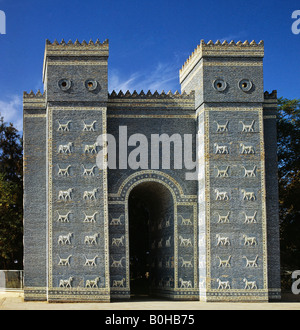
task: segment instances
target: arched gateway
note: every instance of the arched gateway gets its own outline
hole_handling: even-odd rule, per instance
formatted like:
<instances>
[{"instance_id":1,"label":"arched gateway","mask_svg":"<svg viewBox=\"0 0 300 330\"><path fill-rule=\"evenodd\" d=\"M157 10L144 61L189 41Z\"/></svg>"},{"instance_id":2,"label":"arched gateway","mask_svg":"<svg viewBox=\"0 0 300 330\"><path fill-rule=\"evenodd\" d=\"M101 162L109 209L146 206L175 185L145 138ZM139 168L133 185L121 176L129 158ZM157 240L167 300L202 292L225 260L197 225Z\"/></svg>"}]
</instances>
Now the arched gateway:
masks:
<instances>
[{"instance_id":1,"label":"arched gateway","mask_svg":"<svg viewBox=\"0 0 300 330\"><path fill-rule=\"evenodd\" d=\"M134 294L153 294L172 299L212 301L265 301L280 297L279 230L276 146L276 122L277 94L263 91L263 68L264 42L201 42L180 70L181 92L108 92L108 42L51 42L46 40L43 76L45 92L24 93L24 292L25 300L74 301L110 301L114 299L127 299Z\"/></svg>"},{"instance_id":2,"label":"arched gateway","mask_svg":"<svg viewBox=\"0 0 300 330\"><path fill-rule=\"evenodd\" d=\"M111 241L124 237L124 243L121 248L114 243L110 251L112 262L110 269L112 288L112 297L118 298L129 297L132 289L134 293L153 294L172 298L176 296L180 298L189 296L189 299L198 299L197 238L197 196L185 196L181 187L172 177L162 172L150 170L138 172L128 177L121 186L117 194L109 194L110 232ZM114 267L114 260L120 260L124 257L124 267ZM136 285L139 275L143 279ZM141 255L145 257L141 262ZM144 288L140 287L144 281ZM144 279L146 272L148 278Z\"/></svg>"}]
</instances>

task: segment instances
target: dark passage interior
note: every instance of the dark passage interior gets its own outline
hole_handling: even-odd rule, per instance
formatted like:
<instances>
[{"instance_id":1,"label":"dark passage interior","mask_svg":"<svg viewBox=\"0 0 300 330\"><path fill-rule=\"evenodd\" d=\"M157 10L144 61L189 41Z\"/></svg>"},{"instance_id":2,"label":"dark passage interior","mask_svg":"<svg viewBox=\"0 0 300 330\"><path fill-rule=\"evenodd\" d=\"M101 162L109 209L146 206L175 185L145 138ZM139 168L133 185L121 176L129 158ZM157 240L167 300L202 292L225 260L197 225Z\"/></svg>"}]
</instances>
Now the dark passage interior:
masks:
<instances>
[{"instance_id":1,"label":"dark passage interior","mask_svg":"<svg viewBox=\"0 0 300 330\"><path fill-rule=\"evenodd\" d=\"M162 243L173 231L173 200L170 191L162 184L155 182L146 182L138 185L131 192L129 198L129 235L130 257L130 282L131 296L134 297L156 293L160 289L157 285L162 281L164 269L163 260L165 248ZM168 253L173 253L173 249L168 246Z\"/></svg>"}]
</instances>

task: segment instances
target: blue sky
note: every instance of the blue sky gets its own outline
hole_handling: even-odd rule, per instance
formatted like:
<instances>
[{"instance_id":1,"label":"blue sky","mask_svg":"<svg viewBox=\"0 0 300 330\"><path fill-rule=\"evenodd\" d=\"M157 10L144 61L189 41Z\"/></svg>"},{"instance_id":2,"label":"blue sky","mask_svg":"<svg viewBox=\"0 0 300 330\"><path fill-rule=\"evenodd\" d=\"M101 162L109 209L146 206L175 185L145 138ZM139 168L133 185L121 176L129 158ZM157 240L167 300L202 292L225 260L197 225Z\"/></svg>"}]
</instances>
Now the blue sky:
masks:
<instances>
[{"instance_id":1,"label":"blue sky","mask_svg":"<svg viewBox=\"0 0 300 330\"><path fill-rule=\"evenodd\" d=\"M191 0L187 1L147 0L91 0L87 1L69 0L0 0L0 9L6 13L6 35L0 35L0 110L6 121L10 121L22 130L22 95L24 91L43 89L42 80L42 70L45 39L83 40L109 39L110 45L109 70L109 90L144 90L173 91L180 90L178 71L202 38L206 41L226 40L243 41L248 40L265 41L264 80L265 90L271 91L277 88L279 96L290 98L300 98L300 34L296 35L292 33L291 26L294 21L291 16L295 10L300 10L300 0L261 0L243 1L239 0L213 1Z\"/></svg>"}]
</instances>

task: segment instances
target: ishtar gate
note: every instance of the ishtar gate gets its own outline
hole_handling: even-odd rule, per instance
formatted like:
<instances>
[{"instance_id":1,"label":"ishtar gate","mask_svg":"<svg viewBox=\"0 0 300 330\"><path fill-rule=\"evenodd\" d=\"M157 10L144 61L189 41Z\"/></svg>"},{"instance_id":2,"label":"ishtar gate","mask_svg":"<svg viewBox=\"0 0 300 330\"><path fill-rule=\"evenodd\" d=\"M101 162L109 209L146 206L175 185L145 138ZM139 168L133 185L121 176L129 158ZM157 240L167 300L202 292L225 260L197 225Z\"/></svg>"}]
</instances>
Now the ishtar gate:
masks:
<instances>
[{"instance_id":1,"label":"ishtar gate","mask_svg":"<svg viewBox=\"0 0 300 330\"><path fill-rule=\"evenodd\" d=\"M201 42L183 66L179 73L181 92L108 92L108 66L109 42L52 42L46 40L43 71L44 93L24 93L24 292L25 300L46 300L50 302L100 302L127 299L134 295L153 295L175 300L226 301L251 301L264 302L280 298L279 223L278 209L276 124L277 92L264 92L263 81L264 42ZM169 145L159 143L158 159L154 162L152 158L153 147L142 148L129 137L143 137L148 142L154 136L169 136ZM184 136L184 157L190 151L195 167L179 165L173 154L182 147ZM98 136L113 136L117 153L113 158L107 151L108 141L101 145ZM140 161L136 167L128 166L130 157ZM141 162L146 157L149 163ZM169 156L170 166L165 161Z\"/></svg>"}]
</instances>

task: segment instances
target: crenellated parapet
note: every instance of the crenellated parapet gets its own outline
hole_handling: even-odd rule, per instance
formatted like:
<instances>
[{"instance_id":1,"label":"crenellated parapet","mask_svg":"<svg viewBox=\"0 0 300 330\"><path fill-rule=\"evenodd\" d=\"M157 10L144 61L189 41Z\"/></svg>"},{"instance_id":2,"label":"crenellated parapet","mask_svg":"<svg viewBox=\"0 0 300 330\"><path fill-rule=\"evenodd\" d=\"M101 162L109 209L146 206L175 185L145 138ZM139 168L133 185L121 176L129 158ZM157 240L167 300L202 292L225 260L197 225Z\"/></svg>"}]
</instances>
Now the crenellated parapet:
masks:
<instances>
[{"instance_id":1,"label":"crenellated parapet","mask_svg":"<svg viewBox=\"0 0 300 330\"><path fill-rule=\"evenodd\" d=\"M274 90L270 93L267 91L264 92L264 101L263 105L264 111L264 116L272 116L267 118L276 118L277 114L278 100L277 94L277 90Z\"/></svg>"},{"instance_id":2,"label":"crenellated parapet","mask_svg":"<svg viewBox=\"0 0 300 330\"><path fill-rule=\"evenodd\" d=\"M34 93L32 89L28 94L25 90L23 93L23 99L39 99L39 100L43 98L45 98L45 92L41 93L40 89L39 91L38 89L37 93Z\"/></svg>"},{"instance_id":3,"label":"crenellated parapet","mask_svg":"<svg viewBox=\"0 0 300 330\"><path fill-rule=\"evenodd\" d=\"M91 40L88 42L87 43L84 39L82 42L79 42L77 38L74 44L72 40L70 40L66 43L64 39L59 43L56 39L52 43L50 40L46 39L46 47L51 47L64 46L69 48L74 47L96 47L100 48L99 47L105 48L108 47L109 43L108 39L106 39L102 42L100 42L98 38L95 43L93 40Z\"/></svg>"},{"instance_id":4,"label":"crenellated parapet","mask_svg":"<svg viewBox=\"0 0 300 330\"><path fill-rule=\"evenodd\" d=\"M32 90L28 93L24 91L23 94L23 100L24 114L28 114L27 111L28 110L38 110L45 109L46 95L46 93L44 92L42 93L39 89L35 94Z\"/></svg>"},{"instance_id":5,"label":"crenellated parapet","mask_svg":"<svg viewBox=\"0 0 300 330\"><path fill-rule=\"evenodd\" d=\"M274 90L270 93L267 91L264 92L264 96L265 100L270 99L277 99L277 90Z\"/></svg>"},{"instance_id":6,"label":"crenellated parapet","mask_svg":"<svg viewBox=\"0 0 300 330\"><path fill-rule=\"evenodd\" d=\"M135 89L132 93L128 90L124 93L121 89L118 93L114 90L109 94L109 98L117 98L148 99L181 99L179 98L184 99L194 98L194 91L189 92L191 93L187 93L184 91L180 94L177 90L174 94L170 91L166 94L163 90L160 94L156 90L153 94L150 90L146 93L142 90L139 94Z\"/></svg>"},{"instance_id":7,"label":"crenellated parapet","mask_svg":"<svg viewBox=\"0 0 300 330\"><path fill-rule=\"evenodd\" d=\"M167 92L163 91L160 94L158 91L152 92L149 90L148 92L140 91L139 93L135 90L132 92L128 90L124 93L121 89L118 93L115 90L108 94L108 107L110 111L115 110L123 110L127 109L132 113L133 109L139 112L146 107L148 109L163 111L172 109L189 110L193 111L195 106L195 92L193 91L187 93L184 91L180 94L177 90L174 94L172 91Z\"/></svg>"},{"instance_id":8,"label":"crenellated parapet","mask_svg":"<svg viewBox=\"0 0 300 330\"><path fill-rule=\"evenodd\" d=\"M108 39L101 43L98 38L95 43L91 40L87 43L84 39L81 43L77 40L73 43L71 40L66 43L63 38L60 44L56 39L53 43L47 39L46 42L45 52L45 56L52 56L50 57L57 56L103 56L108 57L109 48L109 44Z\"/></svg>"}]
</instances>

